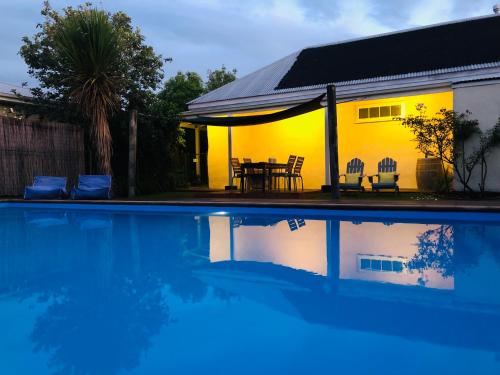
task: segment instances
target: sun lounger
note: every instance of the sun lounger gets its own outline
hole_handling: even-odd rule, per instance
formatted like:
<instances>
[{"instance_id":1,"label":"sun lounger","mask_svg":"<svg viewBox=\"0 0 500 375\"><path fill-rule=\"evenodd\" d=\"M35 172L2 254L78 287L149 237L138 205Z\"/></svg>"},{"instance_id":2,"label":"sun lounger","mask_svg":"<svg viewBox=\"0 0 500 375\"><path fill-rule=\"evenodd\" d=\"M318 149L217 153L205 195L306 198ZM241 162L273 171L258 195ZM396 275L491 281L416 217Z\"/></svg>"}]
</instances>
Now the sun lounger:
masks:
<instances>
[{"instance_id":1,"label":"sun lounger","mask_svg":"<svg viewBox=\"0 0 500 375\"><path fill-rule=\"evenodd\" d=\"M59 199L63 198L67 196L66 183L67 185L67 178L65 177L39 176L35 176L32 186L26 186L24 194L24 199L30 200L31 199Z\"/></svg>"},{"instance_id":2,"label":"sun lounger","mask_svg":"<svg viewBox=\"0 0 500 375\"><path fill-rule=\"evenodd\" d=\"M111 181L112 179L110 175L80 175L78 178L78 182L77 186L72 189L71 194L71 198L76 200L83 199L111 199Z\"/></svg>"}]
</instances>

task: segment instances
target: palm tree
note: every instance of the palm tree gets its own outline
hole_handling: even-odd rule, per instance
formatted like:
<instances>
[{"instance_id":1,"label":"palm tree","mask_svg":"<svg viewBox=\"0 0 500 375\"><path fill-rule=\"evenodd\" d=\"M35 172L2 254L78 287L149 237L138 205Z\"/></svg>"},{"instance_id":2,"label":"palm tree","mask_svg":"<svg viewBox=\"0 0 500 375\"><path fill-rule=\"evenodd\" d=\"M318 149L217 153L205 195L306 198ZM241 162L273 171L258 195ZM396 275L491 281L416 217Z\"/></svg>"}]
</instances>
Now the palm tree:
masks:
<instances>
[{"instance_id":1,"label":"palm tree","mask_svg":"<svg viewBox=\"0 0 500 375\"><path fill-rule=\"evenodd\" d=\"M119 106L119 96L121 81L117 68L120 60L120 52L117 35L106 12L92 9L82 12L69 13L67 17L61 19L59 26L55 30L54 40L56 53L60 54L60 61L65 65L61 79L67 85L70 100L79 106L82 113L90 123L90 134L98 159L98 168L101 173L111 174L111 165L112 143L107 115Z\"/></svg>"}]
</instances>

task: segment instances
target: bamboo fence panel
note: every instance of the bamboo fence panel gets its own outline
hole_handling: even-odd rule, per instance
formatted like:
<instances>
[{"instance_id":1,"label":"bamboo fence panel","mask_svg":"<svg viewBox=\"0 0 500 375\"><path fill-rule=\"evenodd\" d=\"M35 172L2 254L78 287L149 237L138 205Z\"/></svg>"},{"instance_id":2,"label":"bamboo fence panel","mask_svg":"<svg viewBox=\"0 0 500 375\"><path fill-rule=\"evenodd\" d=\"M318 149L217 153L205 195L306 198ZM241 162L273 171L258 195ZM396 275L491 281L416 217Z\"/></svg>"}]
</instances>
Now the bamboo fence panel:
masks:
<instances>
[{"instance_id":1,"label":"bamboo fence panel","mask_svg":"<svg viewBox=\"0 0 500 375\"><path fill-rule=\"evenodd\" d=\"M26 185L31 185L34 175L68 176L69 186L73 185L78 175L84 173L85 169L84 152L84 131L80 126L54 122L42 122L34 120L20 119L0 116L0 195L9 196L21 195Z\"/></svg>"}]
</instances>

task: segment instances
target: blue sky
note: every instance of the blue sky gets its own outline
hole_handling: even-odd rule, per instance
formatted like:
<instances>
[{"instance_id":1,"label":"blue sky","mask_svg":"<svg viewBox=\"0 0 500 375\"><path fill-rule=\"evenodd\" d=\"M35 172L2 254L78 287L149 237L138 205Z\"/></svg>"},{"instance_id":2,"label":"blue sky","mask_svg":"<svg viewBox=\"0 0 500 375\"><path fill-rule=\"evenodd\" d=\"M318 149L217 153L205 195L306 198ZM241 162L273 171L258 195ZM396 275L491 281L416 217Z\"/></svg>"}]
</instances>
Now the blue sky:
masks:
<instances>
[{"instance_id":1,"label":"blue sky","mask_svg":"<svg viewBox=\"0 0 500 375\"><path fill-rule=\"evenodd\" d=\"M123 10L131 16L135 26L140 27L148 43L164 56L173 58L173 62L166 65L165 70L167 77L179 71L193 70L205 77L208 69L214 69L224 64L229 68L238 68L238 76L242 76L297 50L307 46L331 42L463 18L492 14L493 0L246 0L102 0L93 2L97 7L112 11ZM22 36L34 34L36 23L43 21L40 14L42 0L3 0L0 15L0 82L16 84L27 81L32 85L33 81L28 75L26 66L18 54ZM50 2L55 9L81 3L81 1L55 0Z\"/></svg>"}]
</instances>

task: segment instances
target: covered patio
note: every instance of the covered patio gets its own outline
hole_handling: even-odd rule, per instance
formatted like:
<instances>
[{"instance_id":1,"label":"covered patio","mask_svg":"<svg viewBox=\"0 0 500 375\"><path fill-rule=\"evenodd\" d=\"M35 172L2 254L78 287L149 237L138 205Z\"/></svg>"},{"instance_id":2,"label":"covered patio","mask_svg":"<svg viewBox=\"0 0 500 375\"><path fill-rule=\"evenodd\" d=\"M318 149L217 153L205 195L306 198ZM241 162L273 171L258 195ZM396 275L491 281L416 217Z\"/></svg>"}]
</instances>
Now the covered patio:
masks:
<instances>
[{"instance_id":1,"label":"covered patio","mask_svg":"<svg viewBox=\"0 0 500 375\"><path fill-rule=\"evenodd\" d=\"M332 185L329 128L330 124L325 93L299 104L248 111L239 111L219 113L215 116L187 117L185 121L200 126L206 126L208 145L207 165L208 169L208 186L210 190L270 191L291 192L302 192L302 182L304 191L316 191L328 189ZM377 164L387 156L397 162L398 184L402 191L417 191L417 160L425 157L416 150L413 133L401 125L401 119L408 115L417 114L416 105L425 105L429 113L436 113L442 108L453 108L453 92L447 89L440 89L422 93L409 93L403 96L349 99L340 97L335 99L335 106L338 155L338 171L340 175L346 173L346 164L356 157L365 164L361 184L365 190L372 190L368 176L378 174ZM303 164L299 170L301 181L293 177L288 178L282 173L287 172L294 177L294 163L290 164L290 157L301 157ZM240 184L243 179L247 184Z\"/></svg>"}]
</instances>

